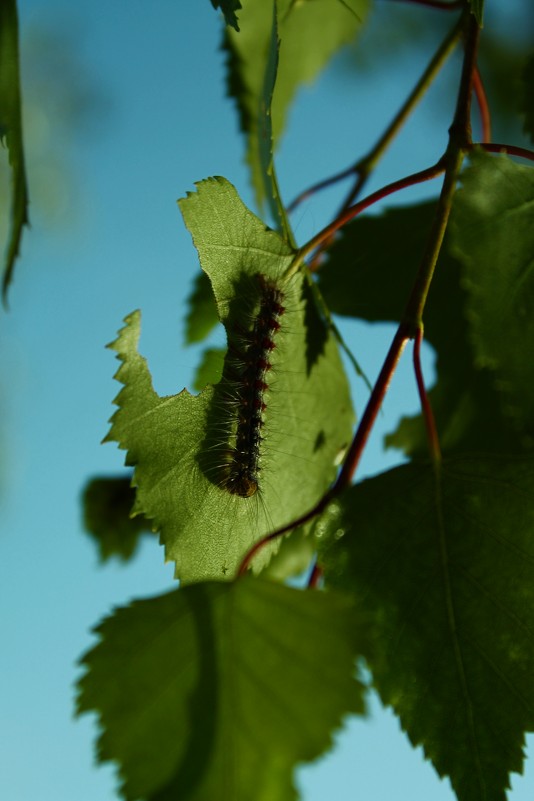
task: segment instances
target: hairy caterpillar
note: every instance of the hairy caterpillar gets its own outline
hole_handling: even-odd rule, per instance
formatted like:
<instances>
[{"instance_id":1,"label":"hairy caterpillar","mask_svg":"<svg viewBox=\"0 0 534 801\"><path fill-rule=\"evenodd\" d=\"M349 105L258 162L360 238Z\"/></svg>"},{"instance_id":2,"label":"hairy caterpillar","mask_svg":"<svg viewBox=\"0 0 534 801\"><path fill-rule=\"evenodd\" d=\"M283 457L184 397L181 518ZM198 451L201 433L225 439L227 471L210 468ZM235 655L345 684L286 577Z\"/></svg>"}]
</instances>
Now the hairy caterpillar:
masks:
<instances>
[{"instance_id":1,"label":"hairy caterpillar","mask_svg":"<svg viewBox=\"0 0 534 801\"><path fill-rule=\"evenodd\" d=\"M280 317L286 312L283 304L284 294L276 285L258 273L256 278L259 295L259 307L250 330L242 333L238 345L230 341L230 357L226 377L233 389L233 393L228 400L234 400L236 419L230 445L226 454L227 462L223 469L221 485L232 494L247 498L255 494L258 489L261 457L262 430L266 408L266 394L269 388L267 381L268 373L271 369L270 355L275 347L274 339L280 328Z\"/></svg>"},{"instance_id":2,"label":"hairy caterpillar","mask_svg":"<svg viewBox=\"0 0 534 801\"><path fill-rule=\"evenodd\" d=\"M236 305L232 310L228 327L228 349L221 382L217 387L212 416L204 449L204 471L213 483L233 495L245 498L255 495L260 487L260 475L263 452L265 414L267 410L272 354L277 345L277 339L281 326L280 319L285 312L284 293L274 282L263 274L257 273L242 280L236 288Z\"/></svg>"}]
</instances>

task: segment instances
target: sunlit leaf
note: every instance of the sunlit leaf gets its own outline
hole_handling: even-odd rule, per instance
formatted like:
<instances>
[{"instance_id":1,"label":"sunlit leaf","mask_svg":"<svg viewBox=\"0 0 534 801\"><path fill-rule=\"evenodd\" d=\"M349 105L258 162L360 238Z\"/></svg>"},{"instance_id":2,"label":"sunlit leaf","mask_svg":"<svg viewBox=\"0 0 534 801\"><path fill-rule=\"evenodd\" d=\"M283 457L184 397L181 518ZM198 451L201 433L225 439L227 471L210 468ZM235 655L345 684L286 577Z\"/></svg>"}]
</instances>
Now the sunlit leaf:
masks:
<instances>
[{"instance_id":1,"label":"sunlit leaf","mask_svg":"<svg viewBox=\"0 0 534 801\"><path fill-rule=\"evenodd\" d=\"M393 707L414 746L420 744L440 775L449 776L459 801L504 801L510 772L522 770L524 732L534 730L534 459L530 457L464 457L446 460L437 476L430 465L406 465L352 487L341 502L342 513L333 527L336 537L324 555L327 582L353 591L360 606L372 615L374 635L367 658L382 700Z\"/></svg>"},{"instance_id":2,"label":"sunlit leaf","mask_svg":"<svg viewBox=\"0 0 534 801\"><path fill-rule=\"evenodd\" d=\"M11 219L2 279L3 294L5 299L12 278L15 262L19 253L23 227L28 224L28 196L22 135L18 42L18 22L16 0L1 0L0 5L0 140L7 146L11 175Z\"/></svg>"},{"instance_id":3,"label":"sunlit leaf","mask_svg":"<svg viewBox=\"0 0 534 801\"><path fill-rule=\"evenodd\" d=\"M317 314L311 323L310 298L302 272L286 279L285 275L295 256L284 240L268 228L243 205L234 188L223 179L207 179L180 206L200 256L201 264L211 281L220 316L232 344L225 365L225 379L194 397L186 390L175 396L160 398L153 389L146 361L137 353L140 314L131 314L113 347L122 363L116 377L123 383L109 436L128 451L127 463L135 466L134 483L137 488L135 512L144 514L160 532L167 559L176 561L176 575L185 582L232 577L247 551L261 537L310 509L323 495L334 476L339 457L350 440L353 415L348 387L336 344ZM224 483L237 421L251 413L239 407L232 377L242 340L258 302L258 274L281 289L285 308L269 359L272 368L265 376L268 380L258 454L259 490L247 498L230 492ZM254 564L256 570L267 564L273 546L263 549Z\"/></svg>"},{"instance_id":4,"label":"sunlit leaf","mask_svg":"<svg viewBox=\"0 0 534 801\"><path fill-rule=\"evenodd\" d=\"M495 370L497 387L502 398L504 410L513 420L520 431L526 431L534 443L534 359L530 358L534 349L534 168L514 163L509 157L477 153L472 156L471 165L462 175L462 187L456 195L452 232L455 251L463 266L463 275L468 298L466 307L470 332L477 364Z\"/></svg>"},{"instance_id":5,"label":"sunlit leaf","mask_svg":"<svg viewBox=\"0 0 534 801\"><path fill-rule=\"evenodd\" d=\"M262 801L295 801L292 774L297 762L313 760L331 745L331 735L346 713L363 713L363 686L354 678L355 662L363 638L361 621L347 598L330 593L300 591L256 579L245 579L229 584L198 584L119 609L96 629L100 642L82 660L86 671L79 684L78 712L97 711L102 732L98 744L99 760L119 763L123 796L130 801L143 797L156 801Z\"/></svg>"}]
</instances>

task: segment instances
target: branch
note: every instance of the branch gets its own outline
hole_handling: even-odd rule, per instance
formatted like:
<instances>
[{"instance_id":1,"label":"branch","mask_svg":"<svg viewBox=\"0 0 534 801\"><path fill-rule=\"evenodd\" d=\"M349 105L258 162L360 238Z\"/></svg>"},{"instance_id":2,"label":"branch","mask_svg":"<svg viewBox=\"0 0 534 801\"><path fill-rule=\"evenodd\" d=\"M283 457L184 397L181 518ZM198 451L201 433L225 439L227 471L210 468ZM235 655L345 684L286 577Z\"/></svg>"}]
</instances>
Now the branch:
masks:
<instances>
[{"instance_id":1,"label":"branch","mask_svg":"<svg viewBox=\"0 0 534 801\"><path fill-rule=\"evenodd\" d=\"M481 120L482 134L482 138L484 141L489 143L491 140L491 116L488 102L480 72L477 67L473 74L473 88L479 109Z\"/></svg>"},{"instance_id":2,"label":"branch","mask_svg":"<svg viewBox=\"0 0 534 801\"><path fill-rule=\"evenodd\" d=\"M462 26L459 21L449 32L435 53L410 94L399 110L371 150L354 164L342 171L309 187L294 199L288 208L289 212L293 211L300 203L322 190L329 187L353 174L357 177L357 181L346 197L339 210L338 215L342 213L352 204L361 191L372 171L425 93L441 69L458 42L462 31Z\"/></svg>"},{"instance_id":3,"label":"branch","mask_svg":"<svg viewBox=\"0 0 534 801\"><path fill-rule=\"evenodd\" d=\"M443 184L428 242L404 313L339 474L333 485L314 507L299 518L264 537L253 546L243 559L237 575L242 576L249 567L254 557L265 544L282 536L297 527L305 524L318 515L350 484L405 345L408 339L420 337L422 329L422 317L435 267L448 221L457 179L465 153L472 146L471 137L470 112L479 30L476 20L467 10L461 17L465 32L465 51L457 102L453 121L449 131L449 145L443 158L433 167L390 184L352 207L321 232L299 251L296 258L297 265L328 236L373 203L397 190L433 177L445 171Z\"/></svg>"},{"instance_id":4,"label":"branch","mask_svg":"<svg viewBox=\"0 0 534 801\"><path fill-rule=\"evenodd\" d=\"M414 368L423 417L424 419L429 449L432 460L436 464L441 461L441 451L438 434L432 409L426 389L423 376L421 362L420 353L423 336L423 330L421 326L418 331L414 341L413 360Z\"/></svg>"},{"instance_id":5,"label":"branch","mask_svg":"<svg viewBox=\"0 0 534 801\"><path fill-rule=\"evenodd\" d=\"M437 9L445 11L449 11L458 9L464 6L463 0L450 0L448 3L447 0L395 0L398 2L410 2L414 4L422 5L433 9Z\"/></svg>"},{"instance_id":6,"label":"branch","mask_svg":"<svg viewBox=\"0 0 534 801\"><path fill-rule=\"evenodd\" d=\"M481 142L482 143L472 143L466 147L466 151L469 152L475 148L479 148L491 153L504 154L515 156L534 161L534 151L513 145L505 144Z\"/></svg>"},{"instance_id":7,"label":"branch","mask_svg":"<svg viewBox=\"0 0 534 801\"><path fill-rule=\"evenodd\" d=\"M388 184L361 201L351 206L317 234L297 252L294 268L298 267L310 253L327 240L337 231L363 211L375 203L393 193L417 184L434 178L443 173L445 169L444 163L441 158L435 165Z\"/></svg>"}]
</instances>

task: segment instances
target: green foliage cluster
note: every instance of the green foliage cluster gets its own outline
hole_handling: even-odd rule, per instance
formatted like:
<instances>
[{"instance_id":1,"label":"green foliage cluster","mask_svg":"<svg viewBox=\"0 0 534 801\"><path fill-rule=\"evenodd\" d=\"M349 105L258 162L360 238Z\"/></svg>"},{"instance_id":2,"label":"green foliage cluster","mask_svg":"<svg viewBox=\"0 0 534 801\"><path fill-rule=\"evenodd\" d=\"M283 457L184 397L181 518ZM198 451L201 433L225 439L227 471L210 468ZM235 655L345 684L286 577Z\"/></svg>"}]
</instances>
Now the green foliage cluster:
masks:
<instances>
[{"instance_id":1,"label":"green foliage cluster","mask_svg":"<svg viewBox=\"0 0 534 801\"><path fill-rule=\"evenodd\" d=\"M524 734L534 729L534 382L532 352L534 344L534 170L512 159L533 154L512 145L472 144L469 111L484 2L449 3L454 21L443 48L390 129L392 137L456 43L465 49L456 110L446 154L423 177L444 176L441 194L434 202L388 209L378 216L356 216L372 202L423 178L410 175L359 205L355 198L390 139L383 136L372 157L354 169L355 190L331 226L298 248L277 183L273 158L297 89L317 76L335 52L356 37L372 11L370 0L211 0L223 13L228 89L237 106L258 206L270 208L273 230L243 204L236 189L220 176L204 180L178 204L199 255L202 270L188 300L187 341L202 342L217 323L226 327L228 351L206 348L192 392L161 398L153 388L148 365L138 351L140 312L130 314L112 346L121 364L115 377L122 384L108 437L124 450L133 478L94 479L85 492L86 525L99 544L101 558L131 558L141 534L156 531L181 584L172 592L119 609L97 627L98 644L83 657L77 711L97 713L101 725L97 757L118 764L122 796L129 801L288 801L296 797L292 770L324 753L346 714L364 714L366 691L357 670L364 661L383 702L393 708L413 745L420 745L440 776L448 776L459 801L504 801L511 771L522 770ZM386 443L403 450L409 463L357 484L350 481L404 343L419 336L424 335L437 353L437 382L428 393L420 383L421 414L401 421ZM354 414L339 350L344 344L330 314L399 324L398 332L353 438ZM249 409L235 389L235 359L245 362L262 306L261 283L277 287L283 304L271 326L275 342L254 343L254 359L263 363ZM26 217L18 83L10 78L0 88L9 101L0 118L15 176L12 254ZM248 497L232 494L224 482L237 425L254 413L261 435L250 436L250 451L258 450L259 491ZM14 3L0 4L2 47L0 75L17 68ZM526 133L533 137L531 60L525 70L522 114ZM316 559L307 590L287 586L287 580L311 566ZM15 257L8 257L6 285Z\"/></svg>"},{"instance_id":2,"label":"green foliage cluster","mask_svg":"<svg viewBox=\"0 0 534 801\"><path fill-rule=\"evenodd\" d=\"M99 643L83 660L86 671L80 683L79 711L97 711L101 726L99 758L117 762L126 799L293 799L292 768L300 761L313 759L325 749L345 713L363 713L365 691L354 670L363 657L382 700L393 708L413 744L422 746L440 776L448 776L460 801L503 801L511 771L521 771L524 731L534 730L534 582L534 485L532 360L525 358L526 343L532 343L534 173L506 155L470 149L468 166L459 172L467 141L451 142L444 169L460 187L442 200L345 221L333 243L327 236L297 249L276 179L272 155L283 131L291 99L363 25L370 5L362 1L249 3L224 4L228 87L237 105L258 205L267 202L278 231L271 230L244 206L233 186L220 177L203 181L179 205L200 257L202 270L189 299L187 341L203 341L219 320L228 330L229 353L208 348L197 373L196 390L161 399L153 390L147 364L137 351L140 313L131 314L113 346L122 364L116 376L122 385L109 437L126 450L136 492L133 512L160 534L166 557L174 561L181 587L168 595L122 608L97 628ZM353 418L332 313L373 321L395 321L412 337L424 319L426 337L436 350L438 381L428 395L444 457L429 436L429 410L402 422L386 443L404 450L411 463L355 485L332 479L350 440ZM208 457L234 411L225 389L235 330L248 325L245 300L258 273L283 289L286 309L272 355L274 376L262 430L265 456L259 497L233 497L216 477L222 466ZM418 289L424 317L414 321L406 309L430 243L436 244L435 275L428 294ZM307 564L314 550L324 575L324 591L289 589L283 582ZM327 251L316 279L304 264L315 243ZM245 564L262 577L241 577L240 565ZM472 13L482 22L482 3L472 3ZM464 34L472 23L467 10L461 17ZM442 244L435 220L444 219ZM267 541L276 529L287 533Z\"/></svg>"}]
</instances>

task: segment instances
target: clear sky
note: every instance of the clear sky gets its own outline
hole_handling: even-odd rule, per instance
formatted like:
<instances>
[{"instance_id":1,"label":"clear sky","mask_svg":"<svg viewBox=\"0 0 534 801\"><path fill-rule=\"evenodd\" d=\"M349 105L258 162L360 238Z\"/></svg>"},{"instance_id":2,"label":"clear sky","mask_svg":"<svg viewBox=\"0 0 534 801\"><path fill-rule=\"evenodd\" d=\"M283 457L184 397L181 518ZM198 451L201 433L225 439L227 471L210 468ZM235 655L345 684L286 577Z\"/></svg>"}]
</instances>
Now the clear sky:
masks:
<instances>
[{"instance_id":1,"label":"clear sky","mask_svg":"<svg viewBox=\"0 0 534 801\"><path fill-rule=\"evenodd\" d=\"M1 316L0 596L3 611L0 667L0 797L12 801L111 801L116 798L113 767L95 768L92 747L96 727L92 719L73 720L73 691L77 657L93 643L90 628L116 605L170 588L173 574L156 542L145 542L135 562L98 567L95 548L81 527L80 492L90 476L120 472L124 455L113 445L100 446L119 386L112 379L117 363L104 345L114 338L124 316L138 307L143 311L142 353L147 356L159 394L175 393L190 384L199 350L182 348L184 301L199 263L174 202L203 177L222 174L236 185L246 203L253 205L232 103L225 96L218 15L207 0L91 3L87 0L20 0L24 86L33 87L33 105L27 109L28 136L33 148L29 172L32 230L26 234L7 313ZM435 44L431 36L414 56L402 52L371 73L351 71L341 58L312 90L302 92L294 109L278 162L282 192L288 200L308 184L348 165L369 148L422 70ZM369 720L349 723L334 752L318 766L299 773L305 801L364 799L370 801L453 801L452 791L409 745L393 717L374 702ZM433 162L443 149L450 110L441 108L447 85L442 81L377 172L369 189ZM408 358L400 367L363 464L362 475L399 462L399 454L382 452L382 437L402 415L418 409ZM351 324L345 328L354 352L371 379L376 375L392 334L392 327ZM337 199L332 193L300 209L293 220L300 243L325 223ZM534 769L515 782L510 801L526 801L534 796ZM360 412L367 396L362 381L353 381L354 400ZM433 188L411 190L401 202L424 198ZM72 125L60 117L67 104L74 114ZM432 355L426 350L425 369L431 378Z\"/></svg>"}]
</instances>

